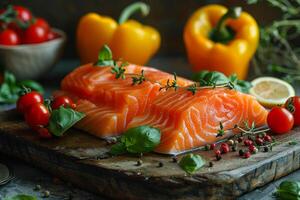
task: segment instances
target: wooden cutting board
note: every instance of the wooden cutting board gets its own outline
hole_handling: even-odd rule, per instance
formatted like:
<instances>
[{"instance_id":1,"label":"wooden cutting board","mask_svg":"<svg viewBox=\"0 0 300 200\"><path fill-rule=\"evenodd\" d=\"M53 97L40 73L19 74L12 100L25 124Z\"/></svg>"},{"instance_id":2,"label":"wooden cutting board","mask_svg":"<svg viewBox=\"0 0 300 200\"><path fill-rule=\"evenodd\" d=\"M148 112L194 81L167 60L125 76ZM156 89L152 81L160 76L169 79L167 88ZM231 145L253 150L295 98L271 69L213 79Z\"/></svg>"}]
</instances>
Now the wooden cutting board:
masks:
<instances>
[{"instance_id":1,"label":"wooden cutting board","mask_svg":"<svg viewBox=\"0 0 300 200\"><path fill-rule=\"evenodd\" d=\"M236 151L224 155L220 161L216 161L212 151L196 151L207 160L207 164L196 173L192 175L188 175L179 168L178 164L173 162L171 157L152 153L145 155L141 158L129 156L110 157L107 153L110 148L107 142L74 129L70 130L64 137L45 141L38 138L14 111L0 112L0 152L17 157L43 169L62 179L73 183L82 188L111 198L132 199L233 199L256 188L290 173L300 167L300 145L289 145L288 141L293 139L300 143L300 128L295 129L289 134L276 138L282 143L274 147L272 152L260 152L248 159L241 159ZM140 166L135 165L140 158L144 163ZM213 167L209 167L208 162L213 161ZM163 162L163 167L158 167L159 162Z\"/></svg>"}]
</instances>

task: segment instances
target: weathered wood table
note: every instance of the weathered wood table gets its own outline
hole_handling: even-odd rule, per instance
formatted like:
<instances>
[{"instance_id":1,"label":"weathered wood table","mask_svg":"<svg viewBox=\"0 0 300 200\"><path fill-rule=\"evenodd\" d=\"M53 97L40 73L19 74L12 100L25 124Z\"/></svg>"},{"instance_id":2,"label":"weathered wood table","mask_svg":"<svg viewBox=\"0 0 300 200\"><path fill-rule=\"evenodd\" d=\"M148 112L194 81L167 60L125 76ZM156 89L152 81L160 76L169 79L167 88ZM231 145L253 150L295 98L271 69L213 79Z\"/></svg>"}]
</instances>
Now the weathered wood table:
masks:
<instances>
[{"instance_id":1,"label":"weathered wood table","mask_svg":"<svg viewBox=\"0 0 300 200\"><path fill-rule=\"evenodd\" d=\"M165 198L163 199L172 198L177 199L202 197L204 199L221 199L231 199L264 184L277 179L299 168L300 145L291 146L286 143L292 139L300 140L300 133L298 129L291 134L277 139L284 143L277 146L272 152L264 153L260 153L246 160L238 158L237 154L227 154L222 161L216 162L212 168L206 167L193 176L187 176L176 164L172 163L170 157L167 157L155 154L149 154L143 158L143 166L139 167L135 165L137 157L116 157L112 158L108 157L106 153L108 148L104 141L98 140L79 131L74 130L64 138L47 142L38 140L21 120L16 118L14 113L11 113L0 116L0 148L2 152L16 156L44 169L87 190L104 194L108 196L118 198L125 197L138 199L142 196L144 199ZM182 68L175 68L171 71L176 71L180 74L188 75L190 71L186 70L183 74L179 72L185 67L181 65L174 65ZM202 152L201 154L208 160L212 160L213 156L212 152ZM163 162L165 167L161 168L157 167L158 162ZM174 61L184 64L180 59ZM241 199L246 199L247 195ZM156 66L159 64L152 64Z\"/></svg>"}]
</instances>

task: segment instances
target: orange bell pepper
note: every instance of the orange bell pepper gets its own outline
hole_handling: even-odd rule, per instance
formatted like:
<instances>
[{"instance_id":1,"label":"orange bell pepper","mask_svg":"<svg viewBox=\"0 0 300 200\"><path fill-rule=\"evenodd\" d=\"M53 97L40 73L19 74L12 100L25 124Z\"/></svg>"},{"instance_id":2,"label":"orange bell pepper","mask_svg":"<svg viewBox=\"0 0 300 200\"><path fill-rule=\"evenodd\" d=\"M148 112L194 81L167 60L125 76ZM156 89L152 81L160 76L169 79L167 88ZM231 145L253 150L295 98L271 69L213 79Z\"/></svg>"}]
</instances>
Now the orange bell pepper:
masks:
<instances>
[{"instance_id":1,"label":"orange bell pepper","mask_svg":"<svg viewBox=\"0 0 300 200\"><path fill-rule=\"evenodd\" d=\"M258 45L259 37L259 28L254 18L246 12L242 12L241 8L237 7L232 9L228 9L220 5L209 5L201 8L194 13L189 19L184 30L184 40L189 61L194 71L207 70L224 72L222 73L229 75L236 73L239 79L245 79L247 75L249 62L255 52Z\"/></svg>"},{"instance_id":2,"label":"orange bell pepper","mask_svg":"<svg viewBox=\"0 0 300 200\"><path fill-rule=\"evenodd\" d=\"M126 7L120 16L118 23L113 19L109 17L99 15L95 13L90 13L82 17L77 28L77 47L81 62L83 63L87 63L96 61L100 49L106 44L108 44L112 50L115 60L122 59L132 63L143 65L148 62L148 61L158 49L160 45L160 34L153 28L149 26L145 26L134 20L127 20L134 12L140 11L145 17L149 12L149 6L141 2L137 2Z\"/></svg>"}]
</instances>

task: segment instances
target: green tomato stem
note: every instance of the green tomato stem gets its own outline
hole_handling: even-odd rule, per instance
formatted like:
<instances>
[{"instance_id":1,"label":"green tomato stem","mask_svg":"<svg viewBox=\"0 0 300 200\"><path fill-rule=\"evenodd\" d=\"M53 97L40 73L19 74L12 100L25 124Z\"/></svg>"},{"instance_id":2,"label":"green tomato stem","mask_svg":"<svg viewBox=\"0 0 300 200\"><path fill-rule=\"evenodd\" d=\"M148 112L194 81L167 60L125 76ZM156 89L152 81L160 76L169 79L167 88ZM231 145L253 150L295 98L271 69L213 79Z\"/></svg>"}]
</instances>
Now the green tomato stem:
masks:
<instances>
[{"instance_id":1,"label":"green tomato stem","mask_svg":"<svg viewBox=\"0 0 300 200\"><path fill-rule=\"evenodd\" d=\"M120 16L118 23L121 24L127 21L134 13L139 12L144 16L146 16L148 15L150 11L150 7L145 3L141 2L135 2L135 3L128 5L130 6L125 7Z\"/></svg>"}]
</instances>

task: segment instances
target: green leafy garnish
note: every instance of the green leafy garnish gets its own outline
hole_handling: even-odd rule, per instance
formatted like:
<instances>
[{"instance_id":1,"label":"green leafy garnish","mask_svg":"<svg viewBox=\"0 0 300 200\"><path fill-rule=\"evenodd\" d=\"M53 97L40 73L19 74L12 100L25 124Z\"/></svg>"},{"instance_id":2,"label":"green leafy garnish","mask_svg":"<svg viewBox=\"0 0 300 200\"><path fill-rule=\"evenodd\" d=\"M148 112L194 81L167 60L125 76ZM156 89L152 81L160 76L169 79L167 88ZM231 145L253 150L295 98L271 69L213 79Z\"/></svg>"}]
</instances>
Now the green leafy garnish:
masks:
<instances>
[{"instance_id":1,"label":"green leafy garnish","mask_svg":"<svg viewBox=\"0 0 300 200\"><path fill-rule=\"evenodd\" d=\"M140 75L139 75L132 77L132 85L135 85L142 84L146 79L144 75L144 70L142 70Z\"/></svg>"},{"instance_id":2,"label":"green leafy garnish","mask_svg":"<svg viewBox=\"0 0 300 200\"><path fill-rule=\"evenodd\" d=\"M114 63L112 53L110 49L107 45L104 45L100 51L98 55L98 61L95 63L93 64L96 66L112 66L116 63Z\"/></svg>"},{"instance_id":3,"label":"green leafy garnish","mask_svg":"<svg viewBox=\"0 0 300 200\"><path fill-rule=\"evenodd\" d=\"M31 80L27 80L21 81L18 82L13 74L7 71L4 72L3 82L0 87L0 104L11 104L15 103L18 99L20 95L20 92L24 89L22 88L26 87L39 92L42 93L44 92L43 88L40 84L36 82Z\"/></svg>"},{"instance_id":4,"label":"green leafy garnish","mask_svg":"<svg viewBox=\"0 0 300 200\"><path fill-rule=\"evenodd\" d=\"M191 153L185 156L180 160L179 165L183 170L190 174L193 173L198 170L205 164L205 160L199 155L196 155Z\"/></svg>"},{"instance_id":5,"label":"green leafy garnish","mask_svg":"<svg viewBox=\"0 0 300 200\"><path fill-rule=\"evenodd\" d=\"M223 84L228 83L229 80L228 79L223 73L215 71L211 71L203 70L205 71L201 71L195 74L193 74L192 79L193 80L200 83L201 86L210 86L219 85Z\"/></svg>"},{"instance_id":6,"label":"green leafy garnish","mask_svg":"<svg viewBox=\"0 0 300 200\"><path fill-rule=\"evenodd\" d=\"M290 200L288 199L295 200L300 200L300 182L296 181L283 181L279 186L276 191L275 194L276 197L281 200Z\"/></svg>"},{"instance_id":7,"label":"green leafy garnish","mask_svg":"<svg viewBox=\"0 0 300 200\"><path fill-rule=\"evenodd\" d=\"M29 195L21 194L17 194L19 195L16 195L12 197L7 197L3 199L5 200L37 200L37 198L33 196Z\"/></svg>"},{"instance_id":8,"label":"green leafy garnish","mask_svg":"<svg viewBox=\"0 0 300 200\"><path fill-rule=\"evenodd\" d=\"M122 135L117 144L113 145L110 151L111 155L118 155L126 153L131 153L136 154L149 152L153 150L160 142L161 134L159 129L148 126L137 126L139 127L134 127L129 129Z\"/></svg>"},{"instance_id":9,"label":"green leafy garnish","mask_svg":"<svg viewBox=\"0 0 300 200\"><path fill-rule=\"evenodd\" d=\"M51 116L49 124L49 130L53 135L58 136L63 136L64 133L76 123L82 119L84 116L85 118L85 114L82 113L74 110L70 108L66 108L63 106L62 105L59 109L53 110Z\"/></svg>"},{"instance_id":10,"label":"green leafy garnish","mask_svg":"<svg viewBox=\"0 0 300 200\"><path fill-rule=\"evenodd\" d=\"M161 90L165 89L166 91L172 88L174 88L175 92L179 87L177 83L177 76L175 72L173 74L174 79L171 81L169 79L167 80L167 84L159 89Z\"/></svg>"},{"instance_id":11,"label":"green leafy garnish","mask_svg":"<svg viewBox=\"0 0 300 200\"><path fill-rule=\"evenodd\" d=\"M228 77L223 74L223 73L215 71L209 71L205 70L197 73L192 76L192 80L199 82L200 86L212 86L212 87L225 84L229 84L227 85L232 87L231 88L244 93L248 93L250 88L252 87L250 82L242 80L239 80L235 74L232 75Z\"/></svg>"}]
</instances>

